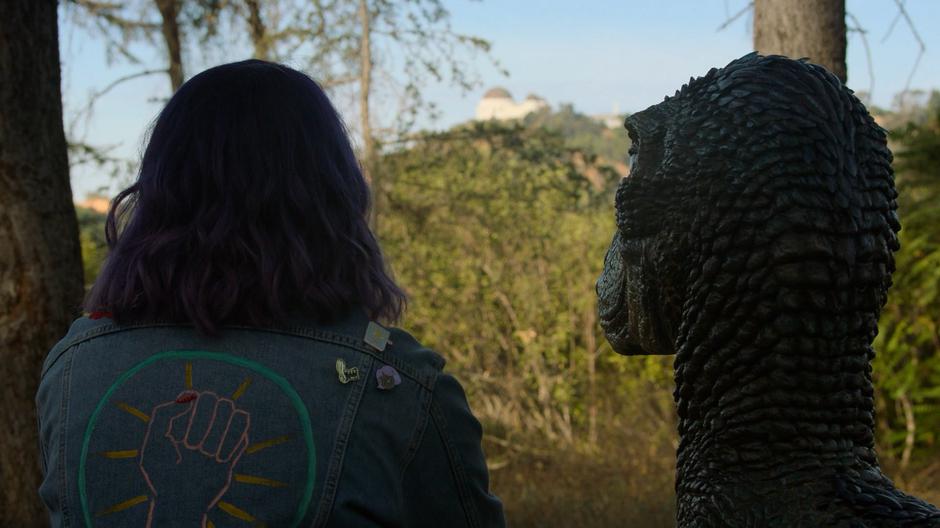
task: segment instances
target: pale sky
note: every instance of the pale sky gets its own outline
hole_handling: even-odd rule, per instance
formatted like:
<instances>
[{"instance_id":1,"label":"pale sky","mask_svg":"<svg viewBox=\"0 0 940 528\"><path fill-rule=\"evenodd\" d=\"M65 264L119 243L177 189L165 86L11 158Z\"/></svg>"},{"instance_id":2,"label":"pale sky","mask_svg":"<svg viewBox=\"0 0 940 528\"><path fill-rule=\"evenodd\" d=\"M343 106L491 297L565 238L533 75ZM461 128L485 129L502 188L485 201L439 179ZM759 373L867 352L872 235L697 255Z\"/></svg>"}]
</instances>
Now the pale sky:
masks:
<instances>
[{"instance_id":1,"label":"pale sky","mask_svg":"<svg viewBox=\"0 0 940 528\"><path fill-rule=\"evenodd\" d=\"M483 58L474 63L482 84L468 94L447 85L428 86L425 93L442 111L437 122L421 121L424 128L444 128L472 118L476 103L487 88L498 85L507 88L517 100L532 92L544 97L550 104L571 103L583 113L633 112L654 104L695 76L703 75L710 67L720 67L751 50L751 16L743 16L721 32L716 30L727 18L747 5L747 0L482 0L444 0L456 31L486 38L493 43L492 55L510 72L505 78ZM91 145L114 145L114 154L129 159L138 159L144 132L169 94L169 82L163 74L123 83L96 102L94 117L73 129ZM847 9L867 31L875 80L872 100L880 106L889 106L893 95L903 89L920 49L905 21L899 20L889 38L883 39L898 9L894 0L847 0ZM109 67L102 42L74 24L60 7L61 54L63 66L63 94L67 127L87 103L89 95L122 76L162 65L162 57L143 52L150 64L134 66L119 62ZM907 0L904 4L927 48L911 81L911 89L940 89L940 33L935 30L940 20L940 0ZM869 91L870 81L865 51L858 33L850 33L848 48L848 85L856 91ZM72 186L76 199L104 186L113 194L121 183L94 168L73 169ZM247 58L249 50L227 51L185 59L191 74L213 65ZM334 100L351 125L357 119L342 100ZM391 115L376 108L377 120L391 120Z\"/></svg>"}]
</instances>

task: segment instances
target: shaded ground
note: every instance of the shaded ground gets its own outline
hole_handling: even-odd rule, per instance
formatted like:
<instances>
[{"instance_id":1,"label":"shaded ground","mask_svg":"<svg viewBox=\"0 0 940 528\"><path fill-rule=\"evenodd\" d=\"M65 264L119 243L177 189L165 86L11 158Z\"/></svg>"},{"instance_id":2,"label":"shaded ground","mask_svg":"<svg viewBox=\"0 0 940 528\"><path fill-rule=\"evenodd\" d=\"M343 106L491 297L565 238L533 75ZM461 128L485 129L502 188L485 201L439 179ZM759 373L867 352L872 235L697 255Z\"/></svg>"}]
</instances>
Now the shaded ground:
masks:
<instances>
[{"instance_id":1,"label":"shaded ground","mask_svg":"<svg viewBox=\"0 0 940 528\"><path fill-rule=\"evenodd\" d=\"M504 502L509 526L547 528L580 526L596 528L631 526L641 528L673 527L675 511L673 481L675 460L668 441L658 441L659 445L639 446L611 444L593 454L576 448L521 451L513 455L506 452L504 447L489 445L487 451L497 468L491 471L492 489ZM884 461L886 472L901 489L934 504L940 504L940 460L935 460L900 474L890 461ZM507 455L511 461L502 466Z\"/></svg>"},{"instance_id":2,"label":"shaded ground","mask_svg":"<svg viewBox=\"0 0 940 528\"><path fill-rule=\"evenodd\" d=\"M515 527L564 527L579 526L602 527L674 527L674 458L671 444L657 446L610 445L593 452L573 448L515 454L509 463L491 472L492 488L503 500L509 525ZM496 454L493 460L498 460L501 454Z\"/></svg>"}]
</instances>

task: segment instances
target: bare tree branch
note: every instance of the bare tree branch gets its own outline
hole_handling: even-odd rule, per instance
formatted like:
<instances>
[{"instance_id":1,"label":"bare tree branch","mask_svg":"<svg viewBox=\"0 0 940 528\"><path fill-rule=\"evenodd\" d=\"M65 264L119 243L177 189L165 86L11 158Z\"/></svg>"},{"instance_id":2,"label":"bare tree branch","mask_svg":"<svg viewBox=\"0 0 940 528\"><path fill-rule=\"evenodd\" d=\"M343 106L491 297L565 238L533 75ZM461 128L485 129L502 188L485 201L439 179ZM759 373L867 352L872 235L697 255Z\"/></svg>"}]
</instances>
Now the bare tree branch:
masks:
<instances>
[{"instance_id":1,"label":"bare tree branch","mask_svg":"<svg viewBox=\"0 0 940 528\"><path fill-rule=\"evenodd\" d=\"M753 8L754 4L753 0L750 0L747 5L732 16L726 19L716 30L717 33L725 29L734 22L748 12ZM727 3L726 6L727 9Z\"/></svg>"},{"instance_id":2,"label":"bare tree branch","mask_svg":"<svg viewBox=\"0 0 940 528\"><path fill-rule=\"evenodd\" d=\"M157 74L163 74L167 73L167 68L159 69L146 70L132 74L126 75L114 80L102 89L94 93L92 97L89 101L89 106L94 103L97 99L103 96L120 84L131 80L146 76Z\"/></svg>"},{"instance_id":3,"label":"bare tree branch","mask_svg":"<svg viewBox=\"0 0 940 528\"><path fill-rule=\"evenodd\" d=\"M875 82L871 52L867 38L867 30L863 29L857 18L851 12L846 12L846 16L851 20L854 25L847 30L856 32L860 35L866 55L866 60L869 77L869 98L873 97Z\"/></svg>"},{"instance_id":4,"label":"bare tree branch","mask_svg":"<svg viewBox=\"0 0 940 528\"><path fill-rule=\"evenodd\" d=\"M83 115L87 116L92 114L94 105L102 97L122 83L139 78L155 74L163 74L167 73L168 69L154 69L152 70L147 70L123 76L114 80L102 89L95 92L90 96L85 106L78 114L79 117Z\"/></svg>"},{"instance_id":5,"label":"bare tree branch","mask_svg":"<svg viewBox=\"0 0 940 528\"><path fill-rule=\"evenodd\" d=\"M160 28L160 24L141 20L134 20L123 17L114 12L123 8L123 4L111 2L104 2L93 0L71 0L76 4L86 9L89 13L101 18L113 25L123 30L136 29L155 30Z\"/></svg>"},{"instance_id":6,"label":"bare tree branch","mask_svg":"<svg viewBox=\"0 0 940 528\"><path fill-rule=\"evenodd\" d=\"M893 32L894 28L895 28L897 23L900 19L902 15L900 10L893 19L881 41L883 43L888 39Z\"/></svg>"},{"instance_id":7,"label":"bare tree branch","mask_svg":"<svg viewBox=\"0 0 940 528\"><path fill-rule=\"evenodd\" d=\"M342 77L330 78L323 81L318 81L321 87L325 89L329 89L347 85L356 82L359 78L355 76L344 76Z\"/></svg>"},{"instance_id":8,"label":"bare tree branch","mask_svg":"<svg viewBox=\"0 0 940 528\"><path fill-rule=\"evenodd\" d=\"M920 48L911 71L905 84L904 92L909 91L910 85L919 65L921 59L926 50L926 46L919 34L912 20L904 6L904 0L895 0L900 16L904 18L912 34L918 43Z\"/></svg>"}]
</instances>

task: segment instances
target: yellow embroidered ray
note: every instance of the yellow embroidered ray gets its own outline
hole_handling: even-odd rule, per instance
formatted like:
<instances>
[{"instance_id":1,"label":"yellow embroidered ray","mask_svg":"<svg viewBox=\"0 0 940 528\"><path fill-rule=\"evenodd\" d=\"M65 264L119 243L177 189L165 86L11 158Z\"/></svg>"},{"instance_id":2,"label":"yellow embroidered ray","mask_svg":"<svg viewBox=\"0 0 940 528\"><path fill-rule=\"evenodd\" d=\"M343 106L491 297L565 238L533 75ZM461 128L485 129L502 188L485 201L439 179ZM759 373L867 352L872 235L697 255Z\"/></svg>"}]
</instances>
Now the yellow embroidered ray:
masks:
<instances>
[{"instance_id":1,"label":"yellow embroidered ray","mask_svg":"<svg viewBox=\"0 0 940 528\"><path fill-rule=\"evenodd\" d=\"M224 501L220 501L216 504L221 510L233 517L249 522L255 522L255 517L230 503Z\"/></svg>"},{"instance_id":2,"label":"yellow embroidered ray","mask_svg":"<svg viewBox=\"0 0 940 528\"><path fill-rule=\"evenodd\" d=\"M266 448L286 442L291 438L287 435L274 438L251 445L247 447L245 453L247 454L251 454Z\"/></svg>"},{"instance_id":3,"label":"yellow embroidered ray","mask_svg":"<svg viewBox=\"0 0 940 528\"><path fill-rule=\"evenodd\" d=\"M247 484L253 484L271 487L287 487L288 483L262 477L236 473L234 476L235 481Z\"/></svg>"},{"instance_id":4,"label":"yellow embroidered ray","mask_svg":"<svg viewBox=\"0 0 940 528\"><path fill-rule=\"evenodd\" d=\"M148 495L140 495L114 505L96 514L96 516L102 516L122 511L149 500Z\"/></svg>"},{"instance_id":5,"label":"yellow embroidered ray","mask_svg":"<svg viewBox=\"0 0 940 528\"><path fill-rule=\"evenodd\" d=\"M192 380L192 363L188 362L185 365L185 374L184 383L186 389L192 389L193 385Z\"/></svg>"},{"instance_id":6,"label":"yellow embroidered ray","mask_svg":"<svg viewBox=\"0 0 940 528\"><path fill-rule=\"evenodd\" d=\"M232 395L232 400L236 400L242 396L247 389L252 383L252 378L246 378L238 387Z\"/></svg>"},{"instance_id":7,"label":"yellow embroidered ray","mask_svg":"<svg viewBox=\"0 0 940 528\"><path fill-rule=\"evenodd\" d=\"M112 451L105 451L98 453L107 458L113 459L117 459L134 458L138 455L138 450L116 450Z\"/></svg>"},{"instance_id":8,"label":"yellow embroidered ray","mask_svg":"<svg viewBox=\"0 0 940 528\"><path fill-rule=\"evenodd\" d=\"M116 406L122 410L134 416L144 422L147 423L150 419L149 415L138 409L123 402L117 402Z\"/></svg>"}]
</instances>

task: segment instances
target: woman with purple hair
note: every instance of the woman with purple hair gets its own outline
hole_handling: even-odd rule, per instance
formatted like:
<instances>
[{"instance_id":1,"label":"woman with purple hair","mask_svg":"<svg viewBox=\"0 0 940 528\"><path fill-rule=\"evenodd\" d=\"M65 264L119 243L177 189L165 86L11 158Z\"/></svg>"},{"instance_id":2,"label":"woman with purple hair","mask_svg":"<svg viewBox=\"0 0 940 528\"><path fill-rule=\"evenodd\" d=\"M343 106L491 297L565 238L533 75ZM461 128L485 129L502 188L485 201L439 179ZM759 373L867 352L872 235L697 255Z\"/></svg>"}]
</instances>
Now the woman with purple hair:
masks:
<instances>
[{"instance_id":1,"label":"woman with purple hair","mask_svg":"<svg viewBox=\"0 0 940 528\"><path fill-rule=\"evenodd\" d=\"M155 121L136 182L114 198L107 220L108 258L84 305L90 316L78 319L46 358L37 399L44 477L40 490L54 526L411 526L504 526L501 502L490 493L479 422L473 417L460 384L442 370L444 360L403 331L379 324L398 320L406 297L387 272L380 249L368 225L369 193L340 118L321 88L308 76L282 65L252 60L214 67L192 78L177 91Z\"/></svg>"}]
</instances>

